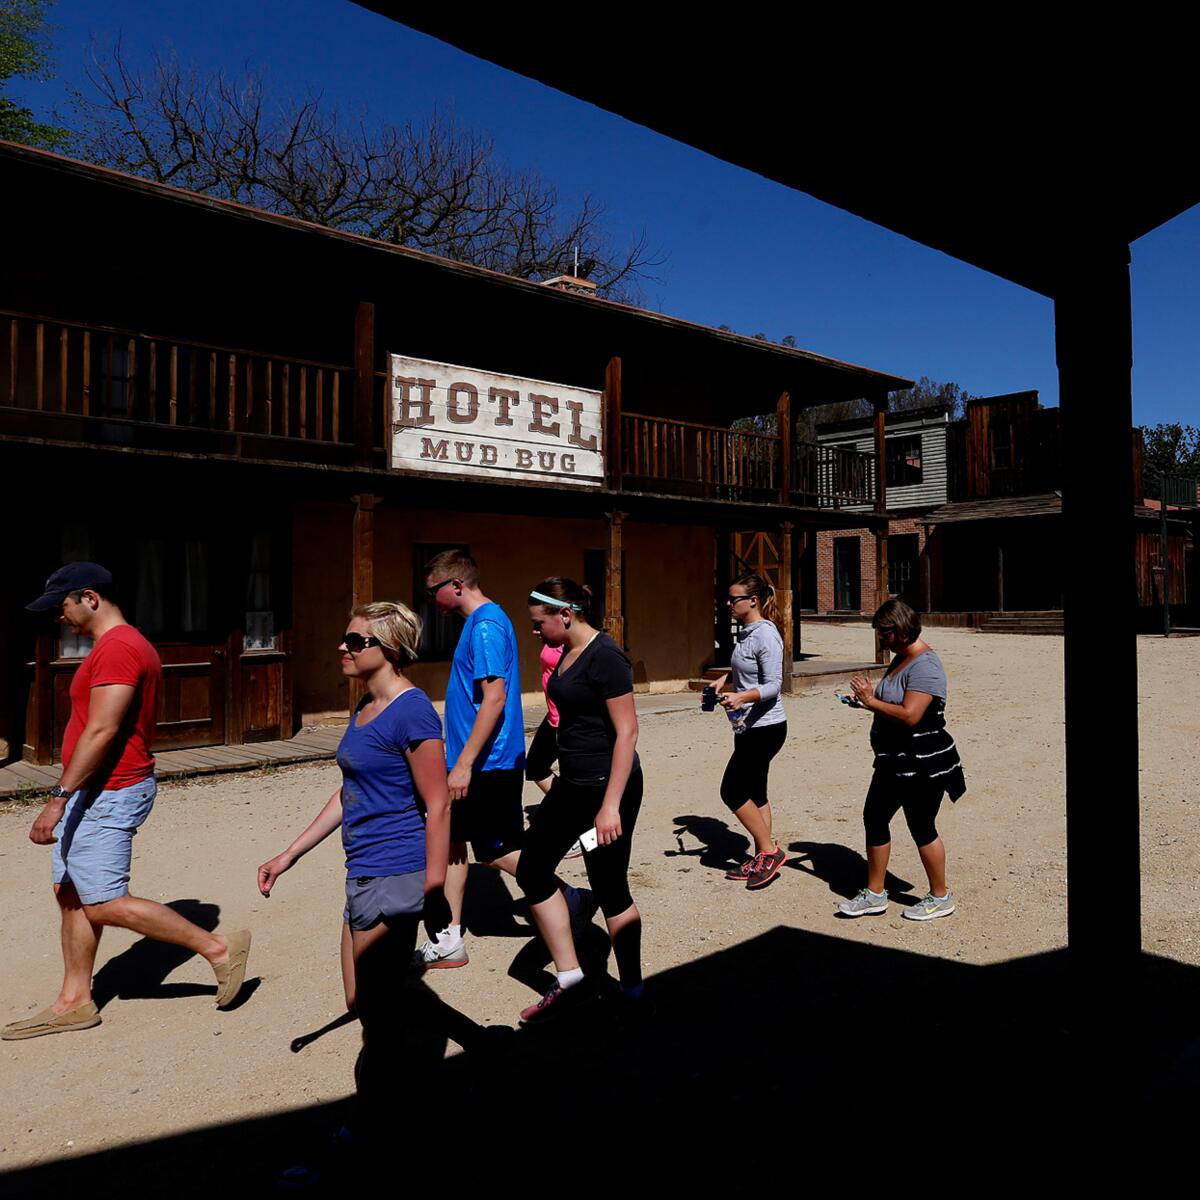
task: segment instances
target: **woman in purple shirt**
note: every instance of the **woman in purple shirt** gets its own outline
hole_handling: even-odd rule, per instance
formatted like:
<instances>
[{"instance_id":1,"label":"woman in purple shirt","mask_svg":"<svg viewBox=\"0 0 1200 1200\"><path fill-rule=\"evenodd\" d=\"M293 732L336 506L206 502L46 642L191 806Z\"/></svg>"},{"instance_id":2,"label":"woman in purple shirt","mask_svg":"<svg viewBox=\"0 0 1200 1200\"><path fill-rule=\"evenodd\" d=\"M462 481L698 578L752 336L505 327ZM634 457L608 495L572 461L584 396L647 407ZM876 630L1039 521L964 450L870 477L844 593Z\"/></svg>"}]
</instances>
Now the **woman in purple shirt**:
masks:
<instances>
[{"instance_id":1,"label":"woman in purple shirt","mask_svg":"<svg viewBox=\"0 0 1200 1200\"><path fill-rule=\"evenodd\" d=\"M342 944L347 1004L357 1012L363 1027L363 1051L357 1066L358 1104L353 1122L338 1134L341 1144L385 1137L395 1065L403 1053L405 974L412 957L421 915L437 930L449 919L444 889L449 845L449 801L441 723L427 696L404 675L404 667L416 660L421 621L401 603L380 602L355 608L340 645L343 674L365 684L365 695L350 720L336 756L344 781L314 820L289 847L258 868L258 885L267 897L280 876L334 831L340 829L348 867Z\"/></svg>"}]
</instances>

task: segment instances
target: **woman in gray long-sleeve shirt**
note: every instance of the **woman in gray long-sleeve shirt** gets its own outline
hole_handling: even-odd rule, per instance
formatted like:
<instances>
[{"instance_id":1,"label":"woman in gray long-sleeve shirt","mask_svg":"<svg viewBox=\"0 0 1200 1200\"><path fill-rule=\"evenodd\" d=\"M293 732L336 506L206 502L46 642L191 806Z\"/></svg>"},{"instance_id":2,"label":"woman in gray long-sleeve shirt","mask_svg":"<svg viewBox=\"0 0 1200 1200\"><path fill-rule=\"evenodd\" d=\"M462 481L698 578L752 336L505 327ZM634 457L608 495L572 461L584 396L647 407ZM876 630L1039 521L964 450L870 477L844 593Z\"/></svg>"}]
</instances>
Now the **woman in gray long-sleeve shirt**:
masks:
<instances>
[{"instance_id":1,"label":"woman in gray long-sleeve shirt","mask_svg":"<svg viewBox=\"0 0 1200 1200\"><path fill-rule=\"evenodd\" d=\"M733 619L740 624L728 674L731 690L721 695L725 677L716 686L722 706L732 714L741 710L739 719L734 720L734 748L721 783L721 798L754 840L754 854L726 874L727 879L745 882L749 890L765 887L776 876L787 857L772 836L772 816L767 789L770 763L782 747L787 735L786 714L780 697L785 647L774 621L774 588L758 574L741 575L730 587L727 599Z\"/></svg>"}]
</instances>

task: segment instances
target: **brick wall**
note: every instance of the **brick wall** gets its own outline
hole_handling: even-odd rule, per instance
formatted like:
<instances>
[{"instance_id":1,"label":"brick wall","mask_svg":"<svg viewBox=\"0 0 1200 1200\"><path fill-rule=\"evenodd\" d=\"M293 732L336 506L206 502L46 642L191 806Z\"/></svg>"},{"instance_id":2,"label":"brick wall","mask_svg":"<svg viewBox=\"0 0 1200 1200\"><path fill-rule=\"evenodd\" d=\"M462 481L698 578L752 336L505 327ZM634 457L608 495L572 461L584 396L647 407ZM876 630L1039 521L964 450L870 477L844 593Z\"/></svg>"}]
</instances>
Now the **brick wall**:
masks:
<instances>
[{"instance_id":1,"label":"brick wall","mask_svg":"<svg viewBox=\"0 0 1200 1200\"><path fill-rule=\"evenodd\" d=\"M835 608L834 551L835 540L846 538L859 540L859 607L856 611L868 616L877 608L875 593L875 536L869 529L849 529L833 531L821 531L816 535L817 607L819 612L828 613L839 611ZM919 571L923 573L926 548L924 528L915 517L891 520L889 530L890 535L917 534L919 549ZM919 591L922 578L915 581L915 590Z\"/></svg>"}]
</instances>

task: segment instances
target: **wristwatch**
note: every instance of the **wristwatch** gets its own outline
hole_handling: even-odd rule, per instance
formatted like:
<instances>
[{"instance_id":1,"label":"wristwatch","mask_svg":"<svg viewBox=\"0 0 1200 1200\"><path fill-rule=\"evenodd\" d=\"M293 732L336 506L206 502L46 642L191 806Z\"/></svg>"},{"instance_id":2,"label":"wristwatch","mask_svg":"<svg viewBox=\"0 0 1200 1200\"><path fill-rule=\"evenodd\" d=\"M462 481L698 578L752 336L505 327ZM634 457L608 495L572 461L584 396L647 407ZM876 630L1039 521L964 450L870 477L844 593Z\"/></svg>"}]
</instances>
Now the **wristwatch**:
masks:
<instances>
[{"instance_id":1,"label":"wristwatch","mask_svg":"<svg viewBox=\"0 0 1200 1200\"><path fill-rule=\"evenodd\" d=\"M60 798L69 798L72 793L61 786L61 784L55 784L50 790L50 796L55 799Z\"/></svg>"}]
</instances>

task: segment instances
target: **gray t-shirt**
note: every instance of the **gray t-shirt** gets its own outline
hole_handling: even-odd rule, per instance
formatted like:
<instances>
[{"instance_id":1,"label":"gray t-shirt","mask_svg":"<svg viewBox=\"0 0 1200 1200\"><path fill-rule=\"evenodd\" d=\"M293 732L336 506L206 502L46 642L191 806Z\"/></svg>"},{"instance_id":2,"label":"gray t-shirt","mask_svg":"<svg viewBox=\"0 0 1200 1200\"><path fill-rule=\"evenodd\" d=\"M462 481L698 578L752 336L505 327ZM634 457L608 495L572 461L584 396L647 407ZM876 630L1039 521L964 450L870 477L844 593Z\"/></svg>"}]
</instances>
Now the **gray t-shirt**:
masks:
<instances>
[{"instance_id":1,"label":"gray t-shirt","mask_svg":"<svg viewBox=\"0 0 1200 1200\"><path fill-rule=\"evenodd\" d=\"M774 622L764 617L739 629L731 658L730 683L733 690L738 692L757 689L761 697L759 701L747 706L746 727L764 727L786 722L786 713L780 698L782 679L784 650L782 638Z\"/></svg>"},{"instance_id":2,"label":"gray t-shirt","mask_svg":"<svg viewBox=\"0 0 1200 1200\"><path fill-rule=\"evenodd\" d=\"M947 697L947 679L944 667L936 652L927 649L899 670L886 675L876 686L875 696L884 702L899 705L903 703L905 691L911 690L927 693L945 701Z\"/></svg>"}]
</instances>

